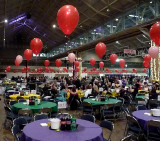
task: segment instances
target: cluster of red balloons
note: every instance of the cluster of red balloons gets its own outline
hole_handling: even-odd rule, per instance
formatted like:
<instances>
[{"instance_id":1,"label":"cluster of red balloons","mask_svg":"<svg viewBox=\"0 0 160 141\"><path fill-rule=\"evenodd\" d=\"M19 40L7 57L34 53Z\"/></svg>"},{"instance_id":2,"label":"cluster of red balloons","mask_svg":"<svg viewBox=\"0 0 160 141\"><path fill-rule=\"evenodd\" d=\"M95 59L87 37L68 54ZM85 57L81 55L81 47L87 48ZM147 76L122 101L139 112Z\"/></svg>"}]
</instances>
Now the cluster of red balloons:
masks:
<instances>
[{"instance_id":1,"label":"cluster of red balloons","mask_svg":"<svg viewBox=\"0 0 160 141\"><path fill-rule=\"evenodd\" d=\"M7 72L11 70L11 66L7 66L5 70L5 72Z\"/></svg>"},{"instance_id":2,"label":"cluster of red balloons","mask_svg":"<svg viewBox=\"0 0 160 141\"><path fill-rule=\"evenodd\" d=\"M68 70L65 66L63 69L64 72L68 73Z\"/></svg>"},{"instance_id":3,"label":"cluster of red balloons","mask_svg":"<svg viewBox=\"0 0 160 141\"><path fill-rule=\"evenodd\" d=\"M121 68L124 68L125 66L125 60L123 59L122 58L119 62Z\"/></svg>"},{"instance_id":4,"label":"cluster of red balloons","mask_svg":"<svg viewBox=\"0 0 160 141\"><path fill-rule=\"evenodd\" d=\"M79 62L77 61L75 61L74 64L75 67L79 67Z\"/></svg>"},{"instance_id":5,"label":"cluster of red balloons","mask_svg":"<svg viewBox=\"0 0 160 141\"><path fill-rule=\"evenodd\" d=\"M30 68L29 66L26 68L27 67L21 68L21 72L24 73L29 72Z\"/></svg>"},{"instance_id":6,"label":"cluster of red balloons","mask_svg":"<svg viewBox=\"0 0 160 141\"><path fill-rule=\"evenodd\" d=\"M122 69L122 73L123 72L127 73L127 70L126 69Z\"/></svg>"},{"instance_id":7,"label":"cluster of red balloons","mask_svg":"<svg viewBox=\"0 0 160 141\"><path fill-rule=\"evenodd\" d=\"M143 70L143 73L146 73L147 71L147 69L145 67Z\"/></svg>"},{"instance_id":8,"label":"cluster of red balloons","mask_svg":"<svg viewBox=\"0 0 160 141\"><path fill-rule=\"evenodd\" d=\"M137 69L133 68L132 71L133 73L137 73Z\"/></svg>"},{"instance_id":9,"label":"cluster of red balloons","mask_svg":"<svg viewBox=\"0 0 160 141\"><path fill-rule=\"evenodd\" d=\"M150 68L150 65L151 57L148 53L147 55L145 55L143 63L143 66L146 68Z\"/></svg>"}]
</instances>

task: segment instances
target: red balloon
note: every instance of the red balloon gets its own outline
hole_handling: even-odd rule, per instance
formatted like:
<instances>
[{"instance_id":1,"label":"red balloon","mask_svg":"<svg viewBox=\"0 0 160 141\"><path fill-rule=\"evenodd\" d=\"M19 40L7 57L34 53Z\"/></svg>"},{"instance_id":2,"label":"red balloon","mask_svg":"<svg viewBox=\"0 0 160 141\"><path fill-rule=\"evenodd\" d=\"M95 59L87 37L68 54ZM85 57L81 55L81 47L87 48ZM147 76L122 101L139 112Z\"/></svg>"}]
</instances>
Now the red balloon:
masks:
<instances>
[{"instance_id":1,"label":"red balloon","mask_svg":"<svg viewBox=\"0 0 160 141\"><path fill-rule=\"evenodd\" d=\"M24 51L24 55L27 61L29 61L32 57L33 53L31 49L27 49Z\"/></svg>"},{"instance_id":2,"label":"red balloon","mask_svg":"<svg viewBox=\"0 0 160 141\"><path fill-rule=\"evenodd\" d=\"M76 67L79 67L79 62L77 61L75 61L74 64Z\"/></svg>"},{"instance_id":3,"label":"red balloon","mask_svg":"<svg viewBox=\"0 0 160 141\"><path fill-rule=\"evenodd\" d=\"M143 61L143 65L145 68L149 68L147 67L150 66L149 62Z\"/></svg>"},{"instance_id":4,"label":"red balloon","mask_svg":"<svg viewBox=\"0 0 160 141\"><path fill-rule=\"evenodd\" d=\"M90 59L90 63L93 67L95 64L95 59L93 58Z\"/></svg>"},{"instance_id":5,"label":"red balloon","mask_svg":"<svg viewBox=\"0 0 160 141\"><path fill-rule=\"evenodd\" d=\"M45 66L48 67L50 63L50 61L49 60L45 60L44 63Z\"/></svg>"},{"instance_id":6,"label":"red balloon","mask_svg":"<svg viewBox=\"0 0 160 141\"><path fill-rule=\"evenodd\" d=\"M143 73L146 73L147 71L147 69L145 67L143 70Z\"/></svg>"},{"instance_id":7,"label":"red balloon","mask_svg":"<svg viewBox=\"0 0 160 141\"><path fill-rule=\"evenodd\" d=\"M7 72L11 70L11 66L8 66L6 69Z\"/></svg>"},{"instance_id":8,"label":"red balloon","mask_svg":"<svg viewBox=\"0 0 160 141\"><path fill-rule=\"evenodd\" d=\"M100 68L103 68L104 67L104 63L102 62L100 62L99 65Z\"/></svg>"},{"instance_id":9,"label":"red balloon","mask_svg":"<svg viewBox=\"0 0 160 141\"><path fill-rule=\"evenodd\" d=\"M112 54L111 53L110 58L111 63L115 64L117 59L117 55L116 54Z\"/></svg>"},{"instance_id":10,"label":"red balloon","mask_svg":"<svg viewBox=\"0 0 160 141\"><path fill-rule=\"evenodd\" d=\"M101 42L97 44L95 48L95 51L99 58L102 58L104 55L106 51L106 45L103 43Z\"/></svg>"},{"instance_id":11,"label":"red balloon","mask_svg":"<svg viewBox=\"0 0 160 141\"><path fill-rule=\"evenodd\" d=\"M80 69L78 68L80 67L76 67L75 72L79 72Z\"/></svg>"},{"instance_id":12,"label":"red balloon","mask_svg":"<svg viewBox=\"0 0 160 141\"><path fill-rule=\"evenodd\" d=\"M119 62L121 68L124 68L125 64L125 60L123 59L122 58Z\"/></svg>"},{"instance_id":13,"label":"red balloon","mask_svg":"<svg viewBox=\"0 0 160 141\"><path fill-rule=\"evenodd\" d=\"M137 73L137 70L134 68L131 70L135 73Z\"/></svg>"},{"instance_id":14,"label":"red balloon","mask_svg":"<svg viewBox=\"0 0 160 141\"><path fill-rule=\"evenodd\" d=\"M19 66L19 62L18 64L17 60L15 60L15 65L18 66Z\"/></svg>"},{"instance_id":15,"label":"red balloon","mask_svg":"<svg viewBox=\"0 0 160 141\"><path fill-rule=\"evenodd\" d=\"M107 69L106 67L106 71L109 71L108 67Z\"/></svg>"},{"instance_id":16,"label":"red balloon","mask_svg":"<svg viewBox=\"0 0 160 141\"><path fill-rule=\"evenodd\" d=\"M115 69L115 72L119 73L119 70Z\"/></svg>"},{"instance_id":17,"label":"red balloon","mask_svg":"<svg viewBox=\"0 0 160 141\"><path fill-rule=\"evenodd\" d=\"M55 61L56 67L60 67L62 63L63 62L59 59L58 59Z\"/></svg>"},{"instance_id":18,"label":"red balloon","mask_svg":"<svg viewBox=\"0 0 160 141\"><path fill-rule=\"evenodd\" d=\"M64 5L64 6L60 8L57 14L57 22L60 28L64 33L64 34L69 35L72 33L78 24L79 18L79 14L77 10L74 6L70 5Z\"/></svg>"},{"instance_id":19,"label":"red balloon","mask_svg":"<svg viewBox=\"0 0 160 141\"><path fill-rule=\"evenodd\" d=\"M144 61L149 62L151 61L151 57L149 54L145 55L144 60Z\"/></svg>"},{"instance_id":20,"label":"red balloon","mask_svg":"<svg viewBox=\"0 0 160 141\"><path fill-rule=\"evenodd\" d=\"M150 36L153 42L155 42L156 45L160 46L160 22L156 22L158 23L153 24L151 28L150 29Z\"/></svg>"},{"instance_id":21,"label":"red balloon","mask_svg":"<svg viewBox=\"0 0 160 141\"><path fill-rule=\"evenodd\" d=\"M31 70L30 69L29 65L27 68L27 71Z\"/></svg>"},{"instance_id":22,"label":"red balloon","mask_svg":"<svg viewBox=\"0 0 160 141\"><path fill-rule=\"evenodd\" d=\"M127 71L128 70L124 69L122 71L127 73Z\"/></svg>"},{"instance_id":23,"label":"red balloon","mask_svg":"<svg viewBox=\"0 0 160 141\"><path fill-rule=\"evenodd\" d=\"M32 48L33 53L37 55L41 52L43 45L42 41L40 40L42 39L36 38L35 38L31 40L30 45L31 50Z\"/></svg>"}]
</instances>

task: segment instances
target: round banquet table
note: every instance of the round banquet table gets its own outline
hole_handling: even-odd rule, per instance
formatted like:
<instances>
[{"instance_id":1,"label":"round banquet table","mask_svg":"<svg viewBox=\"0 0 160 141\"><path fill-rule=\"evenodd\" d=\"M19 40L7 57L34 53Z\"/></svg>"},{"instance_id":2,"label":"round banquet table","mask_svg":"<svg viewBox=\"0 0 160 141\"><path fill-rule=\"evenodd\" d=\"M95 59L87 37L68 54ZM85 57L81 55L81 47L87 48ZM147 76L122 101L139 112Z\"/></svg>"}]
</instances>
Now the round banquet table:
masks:
<instances>
[{"instance_id":1,"label":"round banquet table","mask_svg":"<svg viewBox=\"0 0 160 141\"><path fill-rule=\"evenodd\" d=\"M155 117L151 115L150 114L150 110L139 110L132 113L132 114L138 121L141 127L145 130L147 130L147 121L152 120L160 120L160 117Z\"/></svg>"},{"instance_id":2,"label":"round banquet table","mask_svg":"<svg viewBox=\"0 0 160 141\"><path fill-rule=\"evenodd\" d=\"M36 99L40 99L40 95L34 94L26 94L28 95L20 96L27 100L28 99L30 98L28 97L34 96L38 98ZM15 94L8 96L12 99L10 100L14 100L17 101L17 97L21 95L19 94Z\"/></svg>"},{"instance_id":3,"label":"round banquet table","mask_svg":"<svg viewBox=\"0 0 160 141\"><path fill-rule=\"evenodd\" d=\"M119 100L111 98L107 99L104 101L96 101L95 98L87 98L89 99L84 99L84 102L88 102L91 103L92 106L98 106L106 104L116 104L117 102L121 102L121 100Z\"/></svg>"},{"instance_id":4,"label":"round banquet table","mask_svg":"<svg viewBox=\"0 0 160 141\"><path fill-rule=\"evenodd\" d=\"M102 128L98 125L89 121L78 119L77 120L78 127L76 131L60 131L50 130L48 126L43 127L39 124L42 123L46 123L50 122L46 119L42 119L44 120L39 120L32 122L28 124L24 127L22 135L20 141L103 141L103 135Z\"/></svg>"},{"instance_id":5,"label":"round banquet table","mask_svg":"<svg viewBox=\"0 0 160 141\"><path fill-rule=\"evenodd\" d=\"M26 105L26 102L25 104L22 102L17 103L12 106L12 111L15 113L19 113L17 112L21 109L27 109L25 108L31 109L33 113L38 113L40 109L45 108L51 108L52 110L52 112L57 112L57 104L52 102L43 101L38 105Z\"/></svg>"}]
</instances>

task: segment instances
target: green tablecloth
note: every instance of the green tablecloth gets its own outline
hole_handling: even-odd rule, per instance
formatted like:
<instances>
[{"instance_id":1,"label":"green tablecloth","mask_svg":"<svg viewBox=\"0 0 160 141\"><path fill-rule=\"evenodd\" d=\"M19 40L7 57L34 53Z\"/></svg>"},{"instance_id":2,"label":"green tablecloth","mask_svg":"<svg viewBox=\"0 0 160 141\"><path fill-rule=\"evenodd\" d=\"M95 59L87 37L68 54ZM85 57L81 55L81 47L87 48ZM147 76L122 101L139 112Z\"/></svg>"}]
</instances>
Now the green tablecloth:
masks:
<instances>
[{"instance_id":1,"label":"green tablecloth","mask_svg":"<svg viewBox=\"0 0 160 141\"><path fill-rule=\"evenodd\" d=\"M40 105L27 105L22 103L24 102L17 103L12 106L12 108L13 112L18 113L18 112L20 109L24 109L27 108L32 110L34 114L35 113L38 113L40 109L45 108L51 108L52 110L52 112L57 112L58 111L57 106L57 104L52 102L50 102L42 101Z\"/></svg>"},{"instance_id":2,"label":"green tablecloth","mask_svg":"<svg viewBox=\"0 0 160 141\"><path fill-rule=\"evenodd\" d=\"M106 104L116 104L117 102L121 102L121 100L120 100L109 98L109 100L107 99L104 101L95 101L95 99L94 98L90 98L88 99L84 99L84 102L88 102L92 104L92 106L98 106Z\"/></svg>"}]
</instances>

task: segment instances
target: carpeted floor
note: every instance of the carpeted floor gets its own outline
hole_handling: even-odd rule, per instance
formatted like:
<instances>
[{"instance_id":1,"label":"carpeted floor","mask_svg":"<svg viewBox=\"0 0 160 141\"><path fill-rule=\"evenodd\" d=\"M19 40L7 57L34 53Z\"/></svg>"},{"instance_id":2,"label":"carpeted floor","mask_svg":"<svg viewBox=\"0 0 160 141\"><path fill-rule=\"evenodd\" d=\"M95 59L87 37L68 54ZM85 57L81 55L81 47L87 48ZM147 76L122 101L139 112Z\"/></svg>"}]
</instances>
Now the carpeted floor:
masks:
<instances>
[{"instance_id":1,"label":"carpeted floor","mask_svg":"<svg viewBox=\"0 0 160 141\"><path fill-rule=\"evenodd\" d=\"M14 141L14 137L13 137L10 129L5 129L4 130L3 125L5 118L5 112L3 106L3 98L4 97L0 96L1 99L0 104L0 141ZM114 124L114 130L112 134L111 139L113 141L119 141L123 138L124 134L124 132L126 124L126 120L117 120ZM74 114L78 117L77 118L81 116L82 114L82 112L80 111L72 112L74 111L66 111L72 114ZM110 132L105 129L103 129L103 134L105 138L107 138L109 133ZM97 122L95 123L100 124L100 121L98 120L95 121Z\"/></svg>"}]
</instances>

